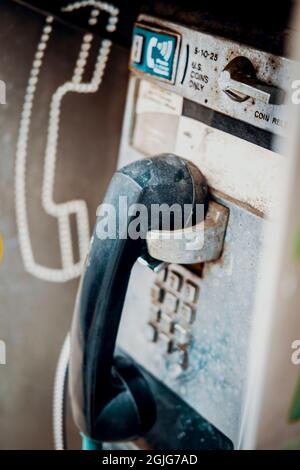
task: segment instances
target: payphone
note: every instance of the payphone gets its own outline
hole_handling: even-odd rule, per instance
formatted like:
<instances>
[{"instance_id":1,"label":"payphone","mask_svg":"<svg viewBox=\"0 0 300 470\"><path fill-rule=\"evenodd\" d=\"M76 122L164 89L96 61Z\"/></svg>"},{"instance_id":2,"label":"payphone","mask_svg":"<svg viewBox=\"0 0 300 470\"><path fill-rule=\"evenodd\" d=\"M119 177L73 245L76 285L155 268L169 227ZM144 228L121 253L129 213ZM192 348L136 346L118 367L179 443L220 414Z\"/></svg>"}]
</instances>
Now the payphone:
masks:
<instances>
[{"instance_id":1,"label":"payphone","mask_svg":"<svg viewBox=\"0 0 300 470\"><path fill-rule=\"evenodd\" d=\"M117 246L92 242L97 258L90 255L86 266L91 277L82 282L77 307L83 321L72 332L87 349L73 348L69 376L75 377L75 388L71 393L76 423L84 435L84 447L103 447L167 450L240 448L242 432L258 409L258 394L244 405L250 338L257 313L254 305L258 289L264 289L259 266L262 256L262 236L266 226L277 227L271 222L288 160L273 142L285 142L289 124L284 114L294 68L284 48L292 34L288 18L292 2L283 2L276 11L253 0L249 9L234 2L159 0L123 2L119 0L51 0L2 0L1 13L4 19L2 73L11 93L2 117L3 172L1 182L6 253L1 265L4 278L2 328L16 367L13 375L10 368L2 369L7 389L13 382L15 394L4 394L2 447L52 446L49 412L41 418L40 409L48 409L53 367L62 337L69 328L74 301L75 278L80 277L89 245L89 231L108 181L115 171L114 197L131 183L133 191L149 186L147 165L151 165L161 186L154 191L160 204L169 195L170 202L179 203L192 195L178 188L188 167L194 175L203 175L205 208L203 221L184 230L191 238L169 238L171 230L159 230L151 225L142 246L125 242ZM65 391L69 352L69 335L64 345L55 381L54 429L61 439L55 439L55 448L78 448L78 432L71 434L72 420ZM278 432L278 415L273 412L274 400L266 413L260 413L265 446L275 445L272 436ZM251 356L253 368L272 377L272 370L261 365L260 347ZM283 389L281 376L267 388L266 399ZM38 374L41 385L33 392L32 384ZM283 405L280 420L289 418ZM31 407L25 404L27 396L33 396ZM272 348L267 356L276 363ZM292 419L300 417L293 407ZM280 324L276 330L278 337L282 332ZM286 285L285 272L279 272ZM22 44L22 55L15 61ZM93 319L89 307L95 307ZM176 178L172 172L178 164ZM197 183L189 188L200 189Z\"/></svg>"},{"instance_id":2,"label":"payphone","mask_svg":"<svg viewBox=\"0 0 300 470\"><path fill-rule=\"evenodd\" d=\"M288 59L201 31L142 14L134 26L130 66L131 71L119 159L119 166L162 152L171 152L192 161L206 176L210 190L208 213L211 217L211 237L207 230L202 255L186 263L169 250L167 244L151 242L150 254L159 259L174 260L158 273L150 272L140 262L135 265L130 280L117 344L145 370L167 388L190 409L190 416L197 414L229 440L218 437L220 446L227 449L231 444L236 448L239 443L247 364L247 352L263 227L271 217L276 200L276 186L279 181L284 158L272 149L272 138L284 139L286 128L284 113L284 103L291 78L292 62ZM211 441L196 432L197 426L190 433L189 419L186 415L178 429L176 425L174 430L166 417L155 437L151 432L141 445L161 446L166 432L174 448L185 448L187 433L195 448L211 448Z\"/></svg>"}]
</instances>

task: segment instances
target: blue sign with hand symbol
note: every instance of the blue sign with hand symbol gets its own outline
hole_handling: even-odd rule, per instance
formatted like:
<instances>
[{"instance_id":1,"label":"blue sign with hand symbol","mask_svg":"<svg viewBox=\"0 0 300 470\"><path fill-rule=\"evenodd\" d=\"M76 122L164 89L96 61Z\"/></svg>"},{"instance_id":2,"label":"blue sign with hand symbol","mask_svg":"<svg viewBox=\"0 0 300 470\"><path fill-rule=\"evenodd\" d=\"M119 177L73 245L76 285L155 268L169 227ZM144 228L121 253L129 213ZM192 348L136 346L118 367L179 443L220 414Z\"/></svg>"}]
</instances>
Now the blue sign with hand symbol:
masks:
<instances>
[{"instance_id":1,"label":"blue sign with hand symbol","mask_svg":"<svg viewBox=\"0 0 300 470\"><path fill-rule=\"evenodd\" d=\"M160 78L171 81L173 76L175 54L177 43L177 37L171 34L163 33L139 26L135 26L134 30L131 61L133 67L142 72L147 73Z\"/></svg>"}]
</instances>

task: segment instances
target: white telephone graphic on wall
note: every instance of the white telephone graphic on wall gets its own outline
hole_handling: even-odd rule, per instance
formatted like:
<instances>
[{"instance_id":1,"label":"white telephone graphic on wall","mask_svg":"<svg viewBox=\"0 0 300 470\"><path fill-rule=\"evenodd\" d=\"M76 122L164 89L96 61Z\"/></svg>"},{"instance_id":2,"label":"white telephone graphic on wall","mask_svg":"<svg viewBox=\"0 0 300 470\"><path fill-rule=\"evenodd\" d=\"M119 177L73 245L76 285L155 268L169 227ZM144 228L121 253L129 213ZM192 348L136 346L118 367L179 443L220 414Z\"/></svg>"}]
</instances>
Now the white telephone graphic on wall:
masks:
<instances>
[{"instance_id":1,"label":"white telephone graphic on wall","mask_svg":"<svg viewBox=\"0 0 300 470\"><path fill-rule=\"evenodd\" d=\"M30 235L27 211L26 186L26 165L28 141L31 123L32 111L36 88L46 49L52 31L54 20L53 16L47 16L40 41L37 47L29 79L25 97L20 125L16 156L15 191L16 214L21 253L26 271L41 279L52 282L64 282L80 276L88 248L90 235L87 205L84 200L73 200L59 204L55 203L53 196L58 138L60 113L62 102L67 93L71 92L82 93L95 93L99 89L112 43L109 39L102 41L94 67L92 78L90 82L83 82L82 79L94 34L84 34L72 77L57 88L52 97L49 111L48 132L45 153L43 181L41 198L43 207L46 213L57 219L58 225L61 260L61 267L54 269L40 264L35 261ZM89 25L97 25L99 14L103 11L108 14L107 31L112 32L117 28L119 10L110 4L94 0L83 0L69 4L61 9L65 12L72 12L81 8L91 8ZM75 263L74 256L71 229L71 215L75 215L77 226L79 254L79 260Z\"/></svg>"}]
</instances>

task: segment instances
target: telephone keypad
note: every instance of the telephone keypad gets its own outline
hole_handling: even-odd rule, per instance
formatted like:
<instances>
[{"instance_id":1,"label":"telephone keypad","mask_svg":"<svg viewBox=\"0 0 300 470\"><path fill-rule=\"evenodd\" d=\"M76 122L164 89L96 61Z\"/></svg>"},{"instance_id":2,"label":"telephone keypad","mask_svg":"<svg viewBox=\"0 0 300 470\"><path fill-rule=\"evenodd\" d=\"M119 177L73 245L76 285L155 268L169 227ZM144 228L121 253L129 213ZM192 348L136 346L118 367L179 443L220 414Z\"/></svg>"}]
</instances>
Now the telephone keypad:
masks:
<instances>
[{"instance_id":1,"label":"telephone keypad","mask_svg":"<svg viewBox=\"0 0 300 470\"><path fill-rule=\"evenodd\" d=\"M157 343L159 349L163 355L167 355L169 364L174 367L182 371L188 367L188 355L192 340L192 326L196 317L196 309L200 292L200 278L182 265L173 265L171 264L156 276L151 292L152 304L147 326L151 329L151 334L147 334L148 340Z\"/></svg>"},{"instance_id":2,"label":"telephone keypad","mask_svg":"<svg viewBox=\"0 0 300 470\"><path fill-rule=\"evenodd\" d=\"M161 313L161 311L159 307L154 305L152 305L150 311L150 322L151 324L155 324L160 321Z\"/></svg>"}]
</instances>

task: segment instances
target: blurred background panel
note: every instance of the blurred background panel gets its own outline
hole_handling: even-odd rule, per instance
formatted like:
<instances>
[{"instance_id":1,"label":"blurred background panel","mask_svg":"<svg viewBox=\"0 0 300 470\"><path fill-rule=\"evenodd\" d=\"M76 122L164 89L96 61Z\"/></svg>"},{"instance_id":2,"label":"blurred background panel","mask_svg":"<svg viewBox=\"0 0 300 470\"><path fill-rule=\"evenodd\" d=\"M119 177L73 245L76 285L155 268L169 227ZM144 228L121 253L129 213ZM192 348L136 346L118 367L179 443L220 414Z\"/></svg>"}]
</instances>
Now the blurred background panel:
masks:
<instances>
[{"instance_id":1,"label":"blurred background panel","mask_svg":"<svg viewBox=\"0 0 300 470\"><path fill-rule=\"evenodd\" d=\"M17 230L14 197L14 181L16 146L23 103L32 63L45 21L45 15L9 0L1 0L0 7L1 28L0 53L0 79L6 83L7 93L6 105L0 105L0 231L4 239L4 257L0 267L0 338L6 342L8 364L0 366L0 449L38 449L53 448L52 425L52 393L55 368L61 345L70 324L78 280L57 284L38 279L25 271L21 256ZM127 83L128 50L113 46L103 82L97 93L85 94L69 93L63 100L60 124L54 197L58 203L76 199L84 199L88 205L91 227L94 223L96 208L103 196L116 165ZM28 148L26 186L30 234L35 258L38 263L54 268L60 268L60 256L57 221L44 212L41 202L41 192L50 100L58 86L71 79L84 32L65 23L55 21L45 54L35 95ZM86 73L87 79L91 76L95 54L101 41L100 37L95 39Z\"/></svg>"}]
</instances>

